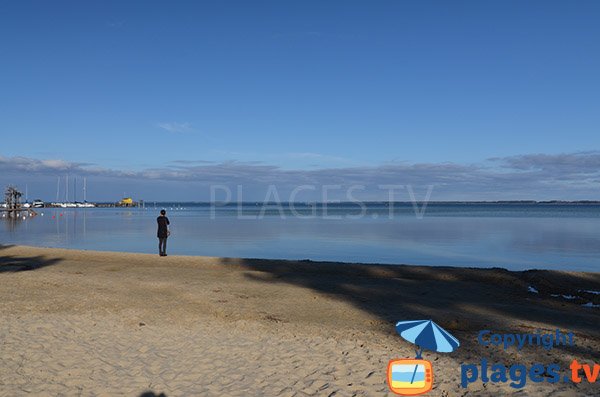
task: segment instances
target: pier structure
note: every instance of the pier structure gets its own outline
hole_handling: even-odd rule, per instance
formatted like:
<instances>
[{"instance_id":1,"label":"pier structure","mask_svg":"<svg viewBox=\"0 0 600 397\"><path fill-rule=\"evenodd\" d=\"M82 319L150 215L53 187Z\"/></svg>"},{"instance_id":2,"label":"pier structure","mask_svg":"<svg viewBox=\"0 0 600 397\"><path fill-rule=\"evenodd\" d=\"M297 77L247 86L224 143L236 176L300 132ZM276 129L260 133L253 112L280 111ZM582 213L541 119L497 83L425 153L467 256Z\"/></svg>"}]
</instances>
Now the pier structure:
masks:
<instances>
[{"instance_id":1,"label":"pier structure","mask_svg":"<svg viewBox=\"0 0 600 397\"><path fill-rule=\"evenodd\" d=\"M2 213L2 218L17 219L22 218L24 211L27 215L25 216L34 216L38 214L32 209L28 207L23 207L20 203L20 198L22 197L22 193L12 186L8 186L5 192L5 203L0 209Z\"/></svg>"}]
</instances>

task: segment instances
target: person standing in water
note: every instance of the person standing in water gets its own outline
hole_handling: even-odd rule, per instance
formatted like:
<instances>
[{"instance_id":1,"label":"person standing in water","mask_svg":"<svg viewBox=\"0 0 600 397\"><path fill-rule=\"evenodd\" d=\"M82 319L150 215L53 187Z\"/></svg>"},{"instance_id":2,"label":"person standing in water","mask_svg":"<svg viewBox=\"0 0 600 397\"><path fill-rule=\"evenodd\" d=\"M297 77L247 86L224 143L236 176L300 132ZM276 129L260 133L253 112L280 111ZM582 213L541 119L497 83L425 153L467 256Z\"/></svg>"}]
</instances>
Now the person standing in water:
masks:
<instances>
[{"instance_id":1,"label":"person standing in water","mask_svg":"<svg viewBox=\"0 0 600 397\"><path fill-rule=\"evenodd\" d=\"M169 233L168 225L170 224L169 220L166 216L166 212L164 209L160 211L160 216L157 217L158 228L157 235L159 242L159 256L167 256L166 252L167 240Z\"/></svg>"}]
</instances>

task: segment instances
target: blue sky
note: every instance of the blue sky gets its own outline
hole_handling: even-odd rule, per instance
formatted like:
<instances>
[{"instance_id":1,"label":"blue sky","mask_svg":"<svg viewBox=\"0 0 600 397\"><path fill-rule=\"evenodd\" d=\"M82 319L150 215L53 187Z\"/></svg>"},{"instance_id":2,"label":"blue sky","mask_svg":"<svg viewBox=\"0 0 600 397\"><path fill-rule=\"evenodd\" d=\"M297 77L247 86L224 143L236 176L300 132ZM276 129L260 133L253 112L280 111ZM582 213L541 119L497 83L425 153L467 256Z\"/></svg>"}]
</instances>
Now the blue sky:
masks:
<instances>
[{"instance_id":1,"label":"blue sky","mask_svg":"<svg viewBox=\"0 0 600 397\"><path fill-rule=\"evenodd\" d=\"M593 1L417 1L364 1L64 2L0 2L0 162L0 183L24 185L47 199L54 197L57 175L87 176L97 189L91 199L108 200L126 194L154 200L206 200L209 183L252 185L248 199L262 199L265 185L273 182L286 192L297 183L340 183L436 185L432 199L597 199L599 195L600 143L600 3ZM382 193L370 186L364 196L376 200Z\"/></svg>"}]
</instances>

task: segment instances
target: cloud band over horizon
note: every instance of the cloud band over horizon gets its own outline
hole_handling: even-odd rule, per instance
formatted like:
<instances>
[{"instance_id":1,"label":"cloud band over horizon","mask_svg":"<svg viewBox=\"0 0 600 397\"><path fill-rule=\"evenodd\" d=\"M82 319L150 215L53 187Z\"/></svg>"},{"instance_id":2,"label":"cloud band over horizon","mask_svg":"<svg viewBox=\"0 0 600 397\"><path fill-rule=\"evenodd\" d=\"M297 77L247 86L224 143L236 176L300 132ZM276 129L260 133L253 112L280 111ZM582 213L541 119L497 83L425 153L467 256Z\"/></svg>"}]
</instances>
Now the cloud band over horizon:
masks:
<instances>
[{"instance_id":1,"label":"cloud band over horizon","mask_svg":"<svg viewBox=\"0 0 600 397\"><path fill-rule=\"evenodd\" d=\"M257 162L186 160L174 160L161 167L134 171L105 168L94 164L56 159L38 159L23 157L0 157L0 182L5 186L10 184L22 187L27 183L28 189L47 201L56 197L57 176L87 177L93 184L88 193L88 199L98 201L115 201L124 193L139 199L162 201L207 201L210 197L210 185L226 185L235 193L239 184L243 187L244 200L263 201L269 185L275 186L282 200L287 201L292 191L300 185L323 186L340 186L339 191L331 190L331 199L346 199L345 189L354 186L364 186L352 194L360 200L388 200L388 192L378 187L382 185L410 185L423 195L429 185L434 187L431 197L433 201L456 200L548 200L600 200L600 151L554 154L527 154L488 159L477 164L463 164L447 162L435 163L416 163L392 162L371 166L310 169L286 169L279 166ZM304 191L301 200L319 200L320 189ZM397 200L409 200L406 196Z\"/></svg>"}]
</instances>

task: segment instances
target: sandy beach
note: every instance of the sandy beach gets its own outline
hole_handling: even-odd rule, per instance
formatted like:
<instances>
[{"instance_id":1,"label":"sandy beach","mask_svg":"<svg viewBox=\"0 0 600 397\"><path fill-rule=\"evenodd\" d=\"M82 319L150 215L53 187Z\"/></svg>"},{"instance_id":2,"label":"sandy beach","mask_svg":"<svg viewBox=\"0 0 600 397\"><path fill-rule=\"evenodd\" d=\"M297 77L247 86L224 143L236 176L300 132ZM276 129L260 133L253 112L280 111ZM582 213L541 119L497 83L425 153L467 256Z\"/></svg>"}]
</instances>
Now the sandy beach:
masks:
<instances>
[{"instance_id":1,"label":"sandy beach","mask_svg":"<svg viewBox=\"0 0 600 397\"><path fill-rule=\"evenodd\" d=\"M354 264L220 258L98 252L0 245L0 395L138 396L145 392L175 396L393 396L386 383L386 365L391 358L414 358L414 347L396 334L394 326L398 320L432 319L460 339L461 348L450 354L425 351L423 356L434 364L435 380L430 396L494 396L515 394L521 396L590 396L599 394L598 383L530 382L518 390L507 383L474 381L465 388L461 386L461 363L479 363L482 358L507 365L558 364L565 372L573 358L588 364L600 363L600 309L592 306L600 303L600 273L541 271L510 272L502 269L478 269L412 266L379 266ZM555 347L551 350L531 346L521 349L484 346L477 342L478 331L486 329L501 334L565 331L574 333L575 345Z\"/></svg>"}]
</instances>

